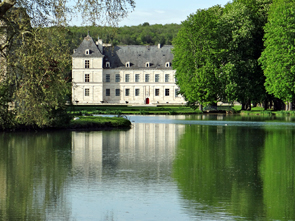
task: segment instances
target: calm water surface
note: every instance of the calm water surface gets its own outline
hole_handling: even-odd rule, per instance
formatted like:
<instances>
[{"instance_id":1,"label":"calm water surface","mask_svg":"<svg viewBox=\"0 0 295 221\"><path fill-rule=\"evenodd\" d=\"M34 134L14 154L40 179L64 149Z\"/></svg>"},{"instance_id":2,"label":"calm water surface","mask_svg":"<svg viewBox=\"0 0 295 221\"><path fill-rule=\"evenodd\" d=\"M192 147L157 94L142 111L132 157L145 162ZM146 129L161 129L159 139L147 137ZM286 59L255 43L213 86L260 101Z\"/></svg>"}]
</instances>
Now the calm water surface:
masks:
<instances>
[{"instance_id":1,"label":"calm water surface","mask_svg":"<svg viewBox=\"0 0 295 221\"><path fill-rule=\"evenodd\" d=\"M291 118L272 119L268 118L215 115L199 115L195 116L130 116L134 128L128 131L62 132L14 133L0 133L0 220L176 220L295 220L295 121Z\"/></svg>"}]
</instances>

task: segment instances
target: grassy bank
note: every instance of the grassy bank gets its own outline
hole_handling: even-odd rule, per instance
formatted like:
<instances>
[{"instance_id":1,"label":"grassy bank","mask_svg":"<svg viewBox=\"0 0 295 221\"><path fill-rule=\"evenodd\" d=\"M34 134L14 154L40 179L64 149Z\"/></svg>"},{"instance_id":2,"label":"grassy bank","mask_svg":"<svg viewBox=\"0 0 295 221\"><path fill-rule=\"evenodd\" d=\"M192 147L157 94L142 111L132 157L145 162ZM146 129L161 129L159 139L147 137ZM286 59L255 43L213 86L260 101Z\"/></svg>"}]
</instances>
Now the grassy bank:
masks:
<instances>
[{"instance_id":1,"label":"grassy bank","mask_svg":"<svg viewBox=\"0 0 295 221\"><path fill-rule=\"evenodd\" d=\"M131 123L128 119L121 117L101 117L83 116L78 117L78 118L70 120L70 122L65 124L62 124L58 126L53 126L43 127L41 128L36 125L26 125L16 124L12 126L4 128L0 128L0 132L3 131L7 132L22 131L41 131L64 130L99 130L122 129L130 129L131 127Z\"/></svg>"},{"instance_id":2,"label":"grassy bank","mask_svg":"<svg viewBox=\"0 0 295 221\"><path fill-rule=\"evenodd\" d=\"M121 117L94 117L86 116L82 116L75 120L71 120L70 124L68 128L68 129L77 130L96 130L109 129L118 128L127 129L131 128L131 123L128 119Z\"/></svg>"},{"instance_id":3,"label":"grassy bank","mask_svg":"<svg viewBox=\"0 0 295 221\"><path fill-rule=\"evenodd\" d=\"M68 109L68 113L75 115L81 115L85 114L89 115L96 114L107 114L122 115L120 114L127 115L125 114L134 115L165 115L188 114L195 114L202 113L201 111L192 109L192 108L185 106L166 106L168 105L155 107L153 106L138 106L116 105L104 105L102 106L69 106Z\"/></svg>"}]
</instances>

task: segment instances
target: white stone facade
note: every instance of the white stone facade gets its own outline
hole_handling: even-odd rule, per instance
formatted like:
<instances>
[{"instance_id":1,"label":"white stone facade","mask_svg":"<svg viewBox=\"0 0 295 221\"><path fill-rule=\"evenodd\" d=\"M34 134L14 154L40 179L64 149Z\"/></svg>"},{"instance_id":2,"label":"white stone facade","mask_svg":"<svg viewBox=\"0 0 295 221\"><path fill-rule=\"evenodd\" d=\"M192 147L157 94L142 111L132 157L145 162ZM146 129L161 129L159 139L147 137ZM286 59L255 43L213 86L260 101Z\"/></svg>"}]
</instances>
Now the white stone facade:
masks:
<instances>
[{"instance_id":1,"label":"white stone facade","mask_svg":"<svg viewBox=\"0 0 295 221\"><path fill-rule=\"evenodd\" d=\"M185 101L181 95L178 95L178 88L175 82L175 72L171 67L171 62L173 57L171 53L171 47L166 46L162 48L158 46L128 46L104 47L101 40L94 43L93 39L88 35L83 41L77 50L75 50L72 59L72 101L74 105L122 104L185 104Z\"/></svg>"}]
</instances>

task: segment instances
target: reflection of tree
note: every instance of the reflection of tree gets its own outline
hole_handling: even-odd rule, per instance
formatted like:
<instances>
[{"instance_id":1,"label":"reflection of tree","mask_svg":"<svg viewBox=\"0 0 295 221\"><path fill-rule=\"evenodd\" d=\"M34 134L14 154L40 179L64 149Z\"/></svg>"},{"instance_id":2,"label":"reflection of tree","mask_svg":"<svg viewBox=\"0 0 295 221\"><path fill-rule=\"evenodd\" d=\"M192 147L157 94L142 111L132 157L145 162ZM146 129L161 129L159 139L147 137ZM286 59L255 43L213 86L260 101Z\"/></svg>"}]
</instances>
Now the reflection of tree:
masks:
<instances>
[{"instance_id":1,"label":"reflection of tree","mask_svg":"<svg viewBox=\"0 0 295 221\"><path fill-rule=\"evenodd\" d=\"M250 219L254 218L263 212L261 189L261 182L259 177L258 170L260 151L260 147L263 147L264 135L263 130L255 129L247 127L243 128L217 126L203 126L198 125L187 127L184 135L178 145L176 158L174 164L174 176L177 181L183 197L198 203L215 207L218 212L217 207L225 208L230 214L246 217Z\"/></svg>"},{"instance_id":2,"label":"reflection of tree","mask_svg":"<svg viewBox=\"0 0 295 221\"><path fill-rule=\"evenodd\" d=\"M71 162L71 154L70 150L71 140L70 133L62 133L33 133L29 134L25 133L3 134L0 135L0 178L1 182L0 199L0 215L1 219L12 219L37 220L52 219L51 214L47 214L48 211L58 214L63 214L63 218L69 216L70 212L65 201L65 196L63 192L66 179L69 173Z\"/></svg>"},{"instance_id":3,"label":"reflection of tree","mask_svg":"<svg viewBox=\"0 0 295 221\"><path fill-rule=\"evenodd\" d=\"M261 165L261 174L263 182L263 189L264 201L266 213L266 217L271 220L278 220L283 218L287 220L295 220L295 203L294 199L295 195L295 151L294 147L295 143L295 134L294 130L274 130L272 127L272 130L267 130L265 145L264 156Z\"/></svg>"}]
</instances>

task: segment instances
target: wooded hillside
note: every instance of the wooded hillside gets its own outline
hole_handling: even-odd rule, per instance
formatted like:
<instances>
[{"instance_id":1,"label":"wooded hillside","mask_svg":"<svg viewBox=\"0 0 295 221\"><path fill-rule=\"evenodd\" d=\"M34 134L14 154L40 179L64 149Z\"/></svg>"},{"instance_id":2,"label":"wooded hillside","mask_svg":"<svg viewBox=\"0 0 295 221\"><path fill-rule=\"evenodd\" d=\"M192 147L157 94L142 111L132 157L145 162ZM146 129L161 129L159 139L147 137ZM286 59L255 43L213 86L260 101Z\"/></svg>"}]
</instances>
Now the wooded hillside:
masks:
<instances>
[{"instance_id":1,"label":"wooded hillside","mask_svg":"<svg viewBox=\"0 0 295 221\"><path fill-rule=\"evenodd\" d=\"M73 48L78 47L84 37L88 34L88 30L93 38L97 38L98 37L103 40L104 43L111 43L114 45L156 45L159 43L163 45L171 45L174 37L176 37L181 25L175 24L168 24L164 25L160 24L151 25L146 22L142 24L137 26L127 26L115 28L116 27L103 27L91 26L79 27L75 26L69 27L72 36L71 37L73 40Z\"/></svg>"}]
</instances>

